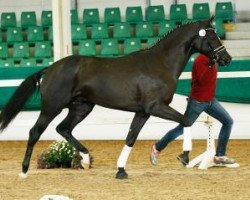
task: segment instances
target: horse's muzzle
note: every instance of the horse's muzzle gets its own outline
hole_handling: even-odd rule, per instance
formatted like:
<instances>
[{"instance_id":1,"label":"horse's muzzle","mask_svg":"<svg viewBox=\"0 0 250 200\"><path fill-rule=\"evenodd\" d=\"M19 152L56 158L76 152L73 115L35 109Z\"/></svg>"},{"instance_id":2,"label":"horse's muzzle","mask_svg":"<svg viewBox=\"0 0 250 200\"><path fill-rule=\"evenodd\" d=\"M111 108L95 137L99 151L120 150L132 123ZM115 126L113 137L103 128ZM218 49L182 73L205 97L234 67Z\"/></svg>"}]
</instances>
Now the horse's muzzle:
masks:
<instances>
[{"instance_id":1,"label":"horse's muzzle","mask_svg":"<svg viewBox=\"0 0 250 200\"><path fill-rule=\"evenodd\" d=\"M227 51L224 52L219 55L218 56L217 54L215 59L219 66L225 66L229 65L232 59L232 58L228 53Z\"/></svg>"}]
</instances>

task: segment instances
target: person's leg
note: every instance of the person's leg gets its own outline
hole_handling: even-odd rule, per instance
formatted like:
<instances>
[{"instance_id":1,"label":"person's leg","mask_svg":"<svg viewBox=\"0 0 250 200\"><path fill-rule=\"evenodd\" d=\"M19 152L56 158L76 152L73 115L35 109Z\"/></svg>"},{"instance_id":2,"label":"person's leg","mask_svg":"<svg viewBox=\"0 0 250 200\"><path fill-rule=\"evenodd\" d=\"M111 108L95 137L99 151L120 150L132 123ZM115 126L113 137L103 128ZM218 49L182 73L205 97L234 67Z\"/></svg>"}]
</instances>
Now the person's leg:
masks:
<instances>
[{"instance_id":1,"label":"person's leg","mask_svg":"<svg viewBox=\"0 0 250 200\"><path fill-rule=\"evenodd\" d=\"M186 115L192 124L193 124L202 112L207 108L208 104L208 103L199 102L191 99L189 99L188 102L186 110L184 115ZM160 151L164 149L167 145L178 137L183 134L183 126L179 125L178 126L166 133L156 144L156 150Z\"/></svg>"},{"instance_id":2,"label":"person's leg","mask_svg":"<svg viewBox=\"0 0 250 200\"><path fill-rule=\"evenodd\" d=\"M218 145L216 151L216 156L224 156L226 155L226 151L227 145L230 135L233 123L233 120L229 114L216 99L211 103L211 105L204 111L222 123L222 126L219 135L218 141Z\"/></svg>"},{"instance_id":3,"label":"person's leg","mask_svg":"<svg viewBox=\"0 0 250 200\"><path fill-rule=\"evenodd\" d=\"M193 122L194 124L194 122L198 117L202 111L206 109L206 108L209 104L205 102L200 102L193 100L194 102L192 103L196 105L195 108L197 108L193 111L197 114L199 115L197 116L196 117ZM186 166L189 162L189 152L188 150L184 150L182 153L177 156L177 159L181 162L183 166ZM191 118L196 116L192 115L191 114Z\"/></svg>"},{"instance_id":4,"label":"person's leg","mask_svg":"<svg viewBox=\"0 0 250 200\"><path fill-rule=\"evenodd\" d=\"M152 165L157 165L158 161L158 157L161 151L172 141L176 138L183 133L183 126L179 125L177 127L171 130L164 135L158 142L153 145L151 149L150 160Z\"/></svg>"},{"instance_id":5,"label":"person's leg","mask_svg":"<svg viewBox=\"0 0 250 200\"><path fill-rule=\"evenodd\" d=\"M178 126L166 133L157 143L152 146L150 157L150 162L151 160L152 165L157 165L159 153L171 142L181 135L183 134L183 126L179 125ZM189 98L186 110L184 115L186 115L191 122L192 125L199 116L207 107L210 104L206 103L200 102L190 99ZM181 161L183 165L185 165L189 162L189 158L188 156L189 152L188 151L181 154L177 157L180 161Z\"/></svg>"},{"instance_id":6,"label":"person's leg","mask_svg":"<svg viewBox=\"0 0 250 200\"><path fill-rule=\"evenodd\" d=\"M178 126L166 133L155 145L157 151L161 151L171 142L176 138L182 134L183 132L183 126L179 125Z\"/></svg>"},{"instance_id":7,"label":"person's leg","mask_svg":"<svg viewBox=\"0 0 250 200\"><path fill-rule=\"evenodd\" d=\"M164 149L167 145L178 137L183 134L183 126L179 125L178 126L166 133L157 143L152 146L150 158L152 164L155 165L157 164L158 154L159 156L160 151ZM208 105L208 103L203 103L190 99L189 98L185 114L188 117L192 124L193 124L200 114L201 112L205 110ZM184 152L186 158L187 157L189 152Z\"/></svg>"}]
</instances>

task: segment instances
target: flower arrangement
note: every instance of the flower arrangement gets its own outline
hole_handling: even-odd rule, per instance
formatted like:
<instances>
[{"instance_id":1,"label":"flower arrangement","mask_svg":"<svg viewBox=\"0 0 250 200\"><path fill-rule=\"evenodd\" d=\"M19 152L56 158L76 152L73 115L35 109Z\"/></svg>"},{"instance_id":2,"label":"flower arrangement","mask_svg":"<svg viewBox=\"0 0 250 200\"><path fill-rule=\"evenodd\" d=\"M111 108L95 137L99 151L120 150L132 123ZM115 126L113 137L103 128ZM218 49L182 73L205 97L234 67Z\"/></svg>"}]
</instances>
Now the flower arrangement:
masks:
<instances>
[{"instance_id":1,"label":"flower arrangement","mask_svg":"<svg viewBox=\"0 0 250 200\"><path fill-rule=\"evenodd\" d=\"M81 164L80 163L82 158L79 153L71 144L64 140L60 141L58 141L51 144L48 149L43 152L38 158L37 163L37 168L41 169L60 168L60 167L65 168L71 168L78 169L82 168Z\"/></svg>"}]
</instances>

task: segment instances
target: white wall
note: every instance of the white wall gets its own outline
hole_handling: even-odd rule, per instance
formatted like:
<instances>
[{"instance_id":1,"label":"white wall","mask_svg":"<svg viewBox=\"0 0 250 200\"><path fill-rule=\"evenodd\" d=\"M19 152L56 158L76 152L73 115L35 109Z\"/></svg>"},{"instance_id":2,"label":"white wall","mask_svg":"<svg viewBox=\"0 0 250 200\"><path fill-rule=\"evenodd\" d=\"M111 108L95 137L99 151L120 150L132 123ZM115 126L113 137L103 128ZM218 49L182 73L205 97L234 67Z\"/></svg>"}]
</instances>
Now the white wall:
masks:
<instances>
[{"instance_id":1,"label":"white wall","mask_svg":"<svg viewBox=\"0 0 250 200\"><path fill-rule=\"evenodd\" d=\"M240 20L245 20L249 21L250 19L250 1L248 0L235 0L235 4L237 19Z\"/></svg>"}]
</instances>

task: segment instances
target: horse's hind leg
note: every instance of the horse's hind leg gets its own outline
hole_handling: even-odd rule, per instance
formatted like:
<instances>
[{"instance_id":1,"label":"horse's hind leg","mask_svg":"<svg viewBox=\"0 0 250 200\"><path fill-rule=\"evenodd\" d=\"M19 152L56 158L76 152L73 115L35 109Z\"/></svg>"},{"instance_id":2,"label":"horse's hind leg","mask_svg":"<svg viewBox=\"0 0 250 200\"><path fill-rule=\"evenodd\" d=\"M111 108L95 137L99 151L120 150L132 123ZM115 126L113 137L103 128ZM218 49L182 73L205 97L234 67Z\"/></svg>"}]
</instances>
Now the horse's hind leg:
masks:
<instances>
[{"instance_id":1,"label":"horse's hind leg","mask_svg":"<svg viewBox=\"0 0 250 200\"><path fill-rule=\"evenodd\" d=\"M129 132L126 139L126 144L123 149L121 153L117 162L118 171L116 175L116 178L120 179L124 179L128 178L128 176L125 170L125 166L129 155L135 142L137 138L139 133L143 126L145 124L149 117L150 116L144 113L136 113L134 117L130 127Z\"/></svg>"},{"instance_id":2,"label":"horse's hind leg","mask_svg":"<svg viewBox=\"0 0 250 200\"><path fill-rule=\"evenodd\" d=\"M44 114L41 110L41 112L38 119L36 123L31 129L29 133L29 138L27 143L27 147L24 159L22 165L22 173L18 174L20 175L20 177L24 178L27 176L27 172L29 167L31 156L35 145L39 139L41 135L47 127L57 114L51 115L52 114L48 115Z\"/></svg>"},{"instance_id":3,"label":"horse's hind leg","mask_svg":"<svg viewBox=\"0 0 250 200\"><path fill-rule=\"evenodd\" d=\"M187 127L192 125L192 124L188 118L169 106L170 105L162 104L158 104L151 108L148 113L151 115L162 118L162 119L171 120L175 121L181 124L182 126Z\"/></svg>"},{"instance_id":4,"label":"horse's hind leg","mask_svg":"<svg viewBox=\"0 0 250 200\"><path fill-rule=\"evenodd\" d=\"M61 135L78 150L83 158L81 162L82 166L87 170L90 166L90 158L88 149L83 146L72 134L72 131L76 125L84 119L92 110L94 106L94 104L80 101L81 100L76 100L70 104L68 114L64 120L58 125L56 129L59 134Z\"/></svg>"}]
</instances>

